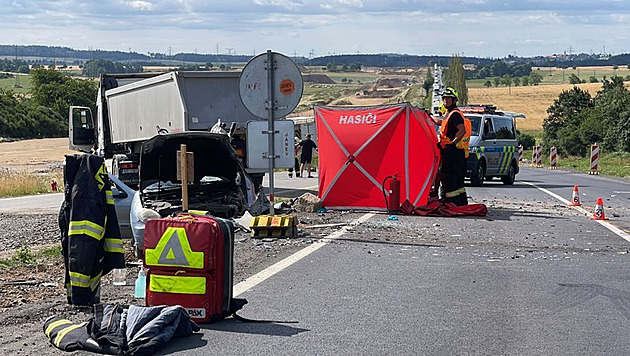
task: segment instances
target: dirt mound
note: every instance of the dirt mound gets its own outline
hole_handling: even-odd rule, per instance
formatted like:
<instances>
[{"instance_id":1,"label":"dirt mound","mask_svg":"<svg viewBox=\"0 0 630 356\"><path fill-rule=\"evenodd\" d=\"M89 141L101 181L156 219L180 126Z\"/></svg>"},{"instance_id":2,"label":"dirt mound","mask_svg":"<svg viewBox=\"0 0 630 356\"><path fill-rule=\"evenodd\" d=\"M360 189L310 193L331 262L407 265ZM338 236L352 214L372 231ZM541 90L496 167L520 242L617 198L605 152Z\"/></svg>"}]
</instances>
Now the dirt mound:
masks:
<instances>
[{"instance_id":1,"label":"dirt mound","mask_svg":"<svg viewBox=\"0 0 630 356\"><path fill-rule=\"evenodd\" d=\"M334 80L331 79L331 78L324 74L305 74L307 75L303 75L303 81L306 82L318 84L335 84Z\"/></svg>"},{"instance_id":2,"label":"dirt mound","mask_svg":"<svg viewBox=\"0 0 630 356\"><path fill-rule=\"evenodd\" d=\"M404 86L405 84L404 80L399 78L379 78L374 84L374 88L399 88Z\"/></svg>"}]
</instances>

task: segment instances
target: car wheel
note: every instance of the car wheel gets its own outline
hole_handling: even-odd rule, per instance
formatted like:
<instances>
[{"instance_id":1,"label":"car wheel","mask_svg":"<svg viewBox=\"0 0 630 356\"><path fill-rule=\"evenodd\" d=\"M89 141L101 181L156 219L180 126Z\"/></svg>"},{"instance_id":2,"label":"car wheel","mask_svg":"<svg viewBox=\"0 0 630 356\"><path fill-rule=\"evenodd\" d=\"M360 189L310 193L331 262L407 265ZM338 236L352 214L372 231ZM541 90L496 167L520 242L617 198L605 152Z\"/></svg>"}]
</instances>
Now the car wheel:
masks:
<instances>
[{"instance_id":1,"label":"car wheel","mask_svg":"<svg viewBox=\"0 0 630 356\"><path fill-rule=\"evenodd\" d=\"M509 168L508 173L506 176L502 176L501 178L502 182L506 185L513 185L515 180L516 170L515 164L513 163L512 163Z\"/></svg>"},{"instance_id":2,"label":"car wheel","mask_svg":"<svg viewBox=\"0 0 630 356\"><path fill-rule=\"evenodd\" d=\"M482 162L478 162L472 176L471 177L471 185L474 186L483 186L483 183L485 175L486 168L485 166L485 162L481 161Z\"/></svg>"}]
</instances>

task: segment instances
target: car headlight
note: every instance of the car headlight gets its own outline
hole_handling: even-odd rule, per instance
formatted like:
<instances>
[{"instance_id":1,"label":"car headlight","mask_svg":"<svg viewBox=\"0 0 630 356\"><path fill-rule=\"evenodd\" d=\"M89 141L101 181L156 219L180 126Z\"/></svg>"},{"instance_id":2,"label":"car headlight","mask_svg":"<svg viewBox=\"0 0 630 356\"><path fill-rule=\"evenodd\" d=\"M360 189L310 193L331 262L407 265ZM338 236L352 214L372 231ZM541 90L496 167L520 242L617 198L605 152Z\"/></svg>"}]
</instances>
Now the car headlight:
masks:
<instances>
[{"instance_id":1,"label":"car headlight","mask_svg":"<svg viewBox=\"0 0 630 356\"><path fill-rule=\"evenodd\" d=\"M160 214L157 212L151 209L141 208L143 209L140 209L137 216L138 216L138 220L145 224L149 219L160 218L161 218Z\"/></svg>"}]
</instances>

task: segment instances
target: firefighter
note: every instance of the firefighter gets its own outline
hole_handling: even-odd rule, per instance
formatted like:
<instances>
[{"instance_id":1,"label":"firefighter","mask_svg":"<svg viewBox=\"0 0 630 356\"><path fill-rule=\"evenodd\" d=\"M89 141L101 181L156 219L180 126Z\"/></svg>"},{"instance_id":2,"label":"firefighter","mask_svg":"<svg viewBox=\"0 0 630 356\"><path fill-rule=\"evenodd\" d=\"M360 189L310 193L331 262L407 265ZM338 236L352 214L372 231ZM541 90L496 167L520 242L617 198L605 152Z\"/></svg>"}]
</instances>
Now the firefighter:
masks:
<instances>
[{"instance_id":1,"label":"firefighter","mask_svg":"<svg viewBox=\"0 0 630 356\"><path fill-rule=\"evenodd\" d=\"M116 268L125 268L124 252L109 179L103 158L87 154L85 155L67 155L64 169L65 197L59 215L59 222L62 238L62 247L66 270L65 283L67 290L68 303L75 305L91 305L97 303L101 277Z\"/></svg>"},{"instance_id":2,"label":"firefighter","mask_svg":"<svg viewBox=\"0 0 630 356\"><path fill-rule=\"evenodd\" d=\"M448 86L441 95L443 99L443 104L446 109L445 117L442 119L431 117L434 123L440 126L438 147L441 153L440 182L443 194L443 200L459 206L468 204L464 182L466 163L467 145L470 139L470 129L466 130L471 124L466 125L464 114L457 108L458 92L454 89Z\"/></svg>"}]
</instances>

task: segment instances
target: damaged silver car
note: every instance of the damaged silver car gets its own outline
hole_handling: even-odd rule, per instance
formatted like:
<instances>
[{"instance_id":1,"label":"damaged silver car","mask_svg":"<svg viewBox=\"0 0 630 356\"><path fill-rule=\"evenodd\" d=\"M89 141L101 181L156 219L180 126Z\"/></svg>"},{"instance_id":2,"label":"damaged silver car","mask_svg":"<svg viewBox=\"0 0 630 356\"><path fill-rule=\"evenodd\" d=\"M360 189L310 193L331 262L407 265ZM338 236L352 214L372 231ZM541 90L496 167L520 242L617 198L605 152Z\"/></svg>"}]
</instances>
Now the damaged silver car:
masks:
<instances>
[{"instance_id":1,"label":"damaged silver car","mask_svg":"<svg viewBox=\"0 0 630 356\"><path fill-rule=\"evenodd\" d=\"M142 256L143 236L145 223L152 218L165 217L182 210L182 191L181 183L177 178L177 156L182 144L186 145L187 152L193 152L194 180L188 183L188 209L206 211L211 215L224 218L240 217L253 202L255 198L254 185L231 146L228 135L205 132L189 132L159 135L143 143L140 156L139 189L133 200L130 215L130 219L137 257Z\"/></svg>"}]
</instances>

